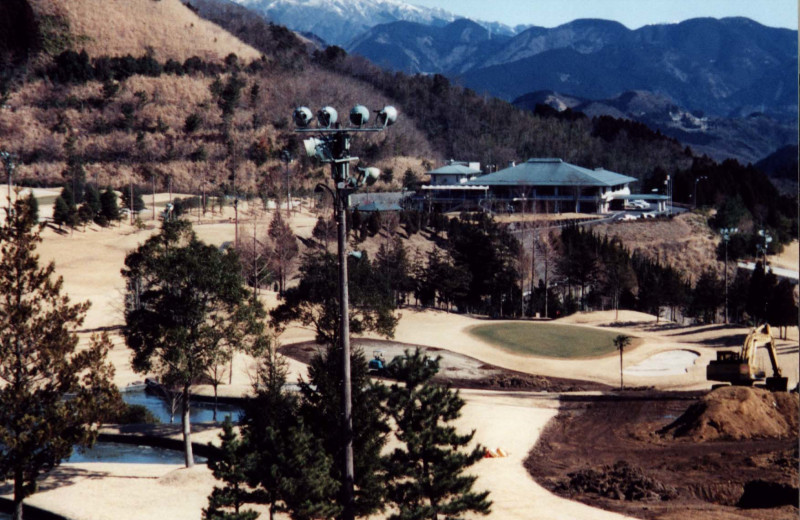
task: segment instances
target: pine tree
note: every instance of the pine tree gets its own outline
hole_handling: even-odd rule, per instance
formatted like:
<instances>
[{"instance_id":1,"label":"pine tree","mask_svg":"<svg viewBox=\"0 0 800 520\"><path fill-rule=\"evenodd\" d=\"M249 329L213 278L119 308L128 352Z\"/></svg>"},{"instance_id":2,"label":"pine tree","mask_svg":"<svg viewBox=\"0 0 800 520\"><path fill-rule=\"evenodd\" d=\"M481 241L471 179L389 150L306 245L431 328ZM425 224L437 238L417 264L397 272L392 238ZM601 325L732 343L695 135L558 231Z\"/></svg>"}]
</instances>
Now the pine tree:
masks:
<instances>
[{"instance_id":1,"label":"pine tree","mask_svg":"<svg viewBox=\"0 0 800 520\"><path fill-rule=\"evenodd\" d=\"M371 384L368 374L366 360L361 349L353 349L351 357L353 460L355 481L354 510L356 517L363 517L382 510L385 506L385 476L381 461L381 453L389 428L380 403L384 396L384 387ZM337 482L344 483L344 449L342 421L342 393L343 377L342 349L337 343L313 358L309 366L309 383L301 385L302 400L300 413L307 427L322 440L322 445L334 462L330 469L330 476ZM336 502L343 504L345 499L339 494Z\"/></svg>"},{"instance_id":2,"label":"pine tree","mask_svg":"<svg viewBox=\"0 0 800 520\"><path fill-rule=\"evenodd\" d=\"M248 403L242 425L248 452L253 456L248 475L250 485L255 488L254 499L268 505L270 520L280 511L288 512L292 518L330 518L340 513L341 509L331 497L335 495L339 484L331 476L332 459L323 448L320 442L305 425L298 413L298 402L295 396L286 393L284 386L286 382L287 366L285 359L270 344L260 365L256 397Z\"/></svg>"},{"instance_id":3,"label":"pine tree","mask_svg":"<svg viewBox=\"0 0 800 520\"><path fill-rule=\"evenodd\" d=\"M100 203L101 207L100 211L100 215L105 218L109 223L120 219L120 211L117 202L117 196L111 188L107 188L100 196Z\"/></svg>"},{"instance_id":4,"label":"pine tree","mask_svg":"<svg viewBox=\"0 0 800 520\"><path fill-rule=\"evenodd\" d=\"M83 203L91 210L92 219L94 219L100 212L102 208L100 199L100 195L95 187L91 184L87 184L84 190L84 199Z\"/></svg>"},{"instance_id":5,"label":"pine tree","mask_svg":"<svg viewBox=\"0 0 800 520\"><path fill-rule=\"evenodd\" d=\"M41 268L34 250L41 239L26 199L18 199L8 213L0 231L0 478L13 481L14 520L22 520L22 501L35 492L37 479L69 456L74 446L90 446L95 440L98 426L117 403L119 397L111 380L113 368L106 363L106 354L112 345L107 335L93 336L90 347L78 351L78 337L74 330L82 324L89 302L73 304L61 293L62 279L53 280L54 264Z\"/></svg>"},{"instance_id":6,"label":"pine tree","mask_svg":"<svg viewBox=\"0 0 800 520\"><path fill-rule=\"evenodd\" d=\"M771 325L778 328L782 337L786 339L786 329L791 326L798 326L798 307L794 292L794 287L788 279L782 279L773 291L768 307L768 320Z\"/></svg>"},{"instance_id":7,"label":"pine tree","mask_svg":"<svg viewBox=\"0 0 800 520\"><path fill-rule=\"evenodd\" d=\"M146 208L143 198L143 191L138 185L134 185L132 190L133 192L133 205L132 209L133 213L138 213ZM126 187L121 190L122 197L122 207L131 209L131 187Z\"/></svg>"},{"instance_id":8,"label":"pine tree","mask_svg":"<svg viewBox=\"0 0 800 520\"><path fill-rule=\"evenodd\" d=\"M39 205L38 200L34 197L33 193L29 193L24 199L25 203L27 207L30 212L30 217L33 223L38 223L39 219Z\"/></svg>"},{"instance_id":9,"label":"pine tree","mask_svg":"<svg viewBox=\"0 0 800 520\"><path fill-rule=\"evenodd\" d=\"M228 416L223 424L223 431L220 435L221 443L219 459L209 459L208 465L216 479L225 482L224 488L215 486L209 498L209 507L203 510L203 520L256 520L259 515L254 511L241 509L245 504L251 501L252 493L246 482L248 469L252 466L252 456L244 449L244 444L239 437L233 430L233 424Z\"/></svg>"},{"instance_id":10,"label":"pine tree","mask_svg":"<svg viewBox=\"0 0 800 520\"><path fill-rule=\"evenodd\" d=\"M396 376L400 384L392 384L386 405L390 415L397 425L395 434L402 447L395 449L388 457L387 466L390 479L389 498L399 511L389 516L390 520L436 520L440 515L448 519L458 519L468 512L489 514L491 502L487 500L489 492L475 492L471 489L477 477L463 474L464 470L483 457L484 448L479 445L467 452L462 451L471 441L475 432L464 435L458 434L450 422L458 418L464 403L456 391L432 383L431 378L438 372L439 358L430 359L418 349L413 353L408 352L396 364Z\"/></svg>"},{"instance_id":11,"label":"pine tree","mask_svg":"<svg viewBox=\"0 0 800 520\"><path fill-rule=\"evenodd\" d=\"M53 221L59 226L66 225L70 227L75 227L78 223L78 210L72 189L69 185L65 185L55 203L53 213Z\"/></svg>"}]
</instances>

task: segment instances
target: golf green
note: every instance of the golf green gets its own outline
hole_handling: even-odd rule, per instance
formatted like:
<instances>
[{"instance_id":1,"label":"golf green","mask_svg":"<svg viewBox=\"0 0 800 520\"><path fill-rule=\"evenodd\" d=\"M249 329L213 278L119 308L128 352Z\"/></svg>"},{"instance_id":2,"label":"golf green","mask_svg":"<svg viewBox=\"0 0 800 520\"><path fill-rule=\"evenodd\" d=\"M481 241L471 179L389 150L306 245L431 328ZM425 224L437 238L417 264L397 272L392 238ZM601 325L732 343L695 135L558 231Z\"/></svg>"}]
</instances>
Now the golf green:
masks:
<instances>
[{"instance_id":1,"label":"golf green","mask_svg":"<svg viewBox=\"0 0 800 520\"><path fill-rule=\"evenodd\" d=\"M468 333L496 346L516 353L559 358L578 358L602 356L616 351L613 340L619 333L575 326L544 323L518 322L509 322L475 326L468 329Z\"/></svg>"}]
</instances>

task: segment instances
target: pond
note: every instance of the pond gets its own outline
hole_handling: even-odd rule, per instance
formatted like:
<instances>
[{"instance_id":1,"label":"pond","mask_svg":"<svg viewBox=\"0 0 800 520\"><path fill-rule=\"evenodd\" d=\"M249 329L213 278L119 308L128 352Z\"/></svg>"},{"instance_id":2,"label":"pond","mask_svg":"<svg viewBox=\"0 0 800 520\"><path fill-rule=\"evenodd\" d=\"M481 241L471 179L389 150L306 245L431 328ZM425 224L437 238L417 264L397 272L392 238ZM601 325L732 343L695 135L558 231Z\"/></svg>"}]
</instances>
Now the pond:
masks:
<instances>
[{"instance_id":1,"label":"pond","mask_svg":"<svg viewBox=\"0 0 800 520\"><path fill-rule=\"evenodd\" d=\"M97 442L93 448L86 450L82 453L75 449L70 457L64 462L71 463L92 463L96 462L113 463L144 464L184 464L184 459L182 451L159 448L149 446L110 442ZM194 456L195 463L204 464L207 459L203 457ZM0 516L0 520L4 517Z\"/></svg>"},{"instance_id":2,"label":"pond","mask_svg":"<svg viewBox=\"0 0 800 520\"><path fill-rule=\"evenodd\" d=\"M144 390L122 392L122 398L126 403L144 406L156 416L161 423L170 424L170 406L165 400L158 396L148 393ZM214 423L214 403L191 401L190 419L193 424ZM239 422L243 414L243 410L240 406L228 404L217 404L217 422L224 422L226 417L231 417L232 422ZM180 423L180 404L177 405L173 419L173 423Z\"/></svg>"}]
</instances>

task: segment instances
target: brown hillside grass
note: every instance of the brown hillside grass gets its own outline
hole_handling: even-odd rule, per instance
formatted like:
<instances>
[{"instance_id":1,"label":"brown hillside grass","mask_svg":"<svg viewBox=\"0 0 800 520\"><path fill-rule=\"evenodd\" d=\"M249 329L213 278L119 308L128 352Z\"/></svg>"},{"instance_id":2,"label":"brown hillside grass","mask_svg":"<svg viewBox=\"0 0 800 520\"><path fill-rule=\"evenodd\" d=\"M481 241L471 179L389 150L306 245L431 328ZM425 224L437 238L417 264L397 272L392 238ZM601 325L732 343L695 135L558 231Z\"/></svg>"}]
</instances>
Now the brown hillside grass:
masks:
<instances>
[{"instance_id":1,"label":"brown hillside grass","mask_svg":"<svg viewBox=\"0 0 800 520\"><path fill-rule=\"evenodd\" d=\"M74 50L84 49L92 56L116 56L129 54L140 57L150 48L160 62L171 58L182 62L193 55L208 60L219 60L232 53L248 61L260 58L259 52L212 23L202 19L177 0L29 0L37 14L59 14L65 16L75 37Z\"/></svg>"},{"instance_id":2,"label":"brown hillside grass","mask_svg":"<svg viewBox=\"0 0 800 520\"><path fill-rule=\"evenodd\" d=\"M722 264L716 260L716 247L719 239L709 227L705 216L698 213L685 213L668 220L641 220L598 225L591 229L599 236L618 237L631 253L637 252L651 259L673 267L688 276L693 284L703 271L710 268L722 273Z\"/></svg>"},{"instance_id":3,"label":"brown hillside grass","mask_svg":"<svg viewBox=\"0 0 800 520\"><path fill-rule=\"evenodd\" d=\"M8 149L20 157L35 158L22 162L17 169L18 176L49 184L60 183L65 159L64 144L69 131L76 137L75 149L84 159L88 177L119 188L131 181L144 182L143 169L155 170L161 179L158 188L166 188L163 179L170 175L176 190L198 194L204 176L215 187L226 181L230 173L230 159L221 131L221 112L209 89L213 78L201 76L178 76L163 74L158 77L134 76L120 83L119 93L99 106L97 100L102 98L102 85L98 82L69 86L54 85L44 80L34 80L12 94L0 120L0 138ZM293 108L299 104L317 107L333 102L345 116L349 107L359 102L372 108L384 106L389 101L366 85L315 69L293 72L265 72L255 75L245 75L246 85L232 124L232 133L237 149L237 183L241 189L253 191L267 177L282 181L284 168L275 151L284 147L291 132L288 121ZM377 135L360 135L354 141L353 155L363 156L361 152L373 142L388 152L395 149L395 141L414 152L414 156L400 156L368 161L368 165L393 169L395 181L391 185L381 182L374 189L399 188L403 174L409 167L420 176L424 170L421 163L432 156L430 145L411 120L401 117L388 132ZM295 161L290 170L295 190L301 186L309 188L329 177L328 166ZM248 150L257 142L266 143L271 153L265 164L258 166L248 157ZM119 127L125 104L135 106L134 129L128 130ZM185 119L193 112L201 118L200 128L191 134L184 132ZM189 156L201 147L206 152L207 161L192 162ZM261 91L254 103L249 96L251 86L257 83ZM302 153L299 145L292 150L296 157ZM105 125L106 131L97 131L99 125ZM152 129L138 134L141 127ZM254 127L254 118L263 122ZM159 124L165 129L152 131ZM69 101L67 108L58 107Z\"/></svg>"}]
</instances>

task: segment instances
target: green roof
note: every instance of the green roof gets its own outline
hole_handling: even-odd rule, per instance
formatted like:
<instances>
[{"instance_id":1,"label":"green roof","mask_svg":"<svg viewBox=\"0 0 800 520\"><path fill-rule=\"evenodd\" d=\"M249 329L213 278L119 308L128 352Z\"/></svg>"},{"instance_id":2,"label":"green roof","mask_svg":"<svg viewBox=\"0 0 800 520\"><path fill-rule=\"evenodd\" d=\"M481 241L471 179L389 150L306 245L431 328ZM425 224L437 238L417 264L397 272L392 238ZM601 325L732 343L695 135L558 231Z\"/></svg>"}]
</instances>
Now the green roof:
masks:
<instances>
[{"instance_id":1,"label":"green roof","mask_svg":"<svg viewBox=\"0 0 800 520\"><path fill-rule=\"evenodd\" d=\"M549 186L586 186L609 187L635 182L636 178L605 170L601 168L593 170L574 165L564 162L560 159L529 159L527 162L470 180L467 185L505 186L526 185Z\"/></svg>"}]
</instances>

